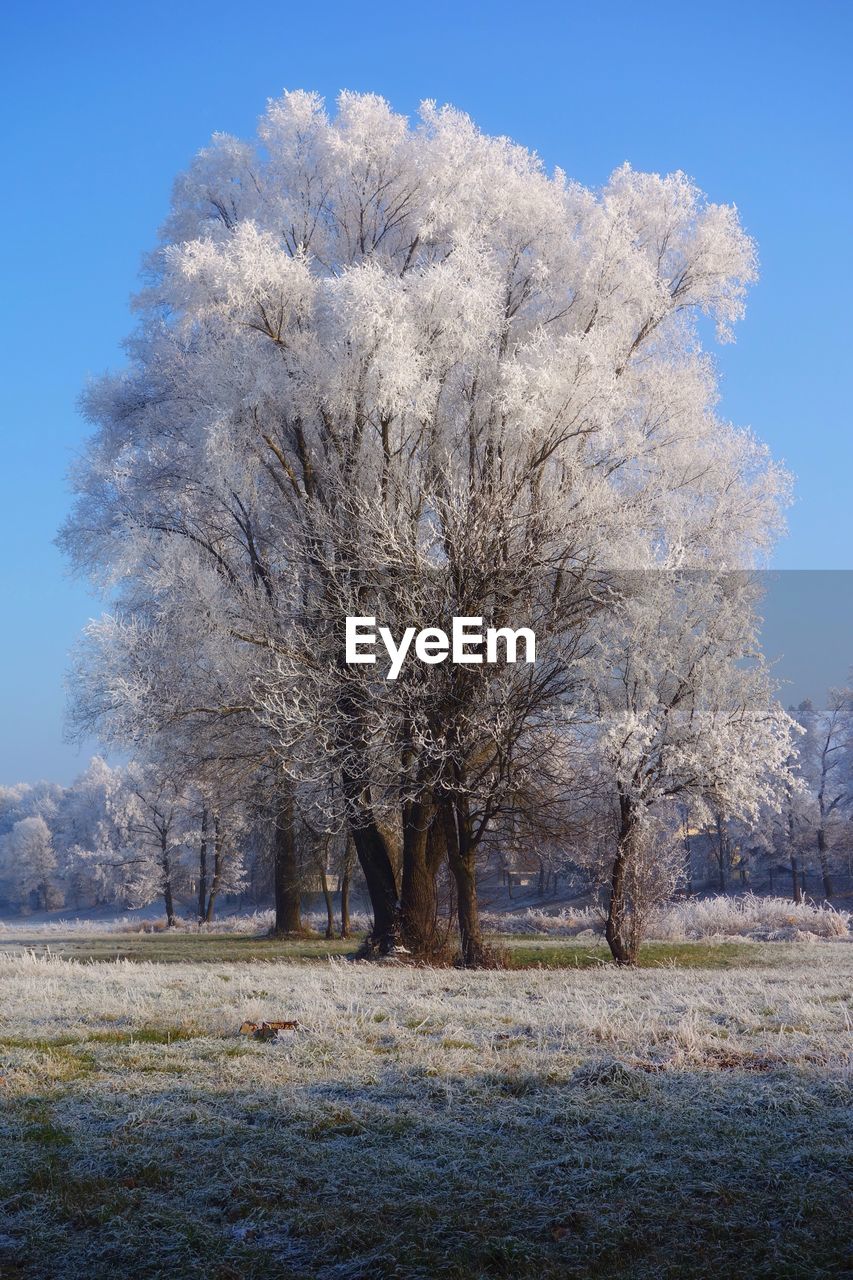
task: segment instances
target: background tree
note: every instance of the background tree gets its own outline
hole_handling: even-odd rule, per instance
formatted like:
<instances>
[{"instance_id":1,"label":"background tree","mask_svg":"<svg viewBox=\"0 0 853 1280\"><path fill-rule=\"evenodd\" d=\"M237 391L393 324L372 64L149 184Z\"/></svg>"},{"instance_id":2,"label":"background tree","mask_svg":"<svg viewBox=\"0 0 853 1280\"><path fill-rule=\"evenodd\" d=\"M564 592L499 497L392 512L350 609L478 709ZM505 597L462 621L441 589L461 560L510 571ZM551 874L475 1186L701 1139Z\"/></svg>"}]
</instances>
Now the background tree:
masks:
<instances>
[{"instance_id":1,"label":"background tree","mask_svg":"<svg viewBox=\"0 0 853 1280\"><path fill-rule=\"evenodd\" d=\"M794 715L805 731L799 747L798 758L799 773L809 788L814 801L813 826L817 854L825 899L833 896L833 884L831 871L832 849L840 825L853 797L853 777L851 773L851 690L830 689L823 709L817 709L810 700L802 701Z\"/></svg>"},{"instance_id":2,"label":"background tree","mask_svg":"<svg viewBox=\"0 0 853 1280\"><path fill-rule=\"evenodd\" d=\"M603 785L612 787L615 825L606 934L613 956L621 964L635 964L642 932L642 904L649 901L648 849L654 844L653 822L674 814L675 805L687 801L700 813L710 804L724 816L757 815L761 803L774 801L785 781L785 761L790 752L791 722L774 696L774 687L756 646L756 590L749 574L705 572L642 575L629 583L592 662L591 684L599 725L595 731Z\"/></svg>"},{"instance_id":3,"label":"background tree","mask_svg":"<svg viewBox=\"0 0 853 1280\"><path fill-rule=\"evenodd\" d=\"M2 856L5 867L5 874L20 902L29 908L31 903L38 910L48 910L62 905L63 899L56 878L58 864L49 827L43 816L28 816L17 821L2 841Z\"/></svg>"}]
</instances>

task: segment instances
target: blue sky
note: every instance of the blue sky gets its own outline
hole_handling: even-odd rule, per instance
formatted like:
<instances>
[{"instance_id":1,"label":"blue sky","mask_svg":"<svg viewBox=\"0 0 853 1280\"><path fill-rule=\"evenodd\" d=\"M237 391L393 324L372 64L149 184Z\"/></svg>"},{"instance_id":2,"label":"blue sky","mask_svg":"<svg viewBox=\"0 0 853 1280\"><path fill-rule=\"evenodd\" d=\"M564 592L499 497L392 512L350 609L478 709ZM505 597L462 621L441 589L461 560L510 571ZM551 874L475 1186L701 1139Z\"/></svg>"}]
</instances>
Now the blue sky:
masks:
<instances>
[{"instance_id":1,"label":"blue sky","mask_svg":"<svg viewBox=\"0 0 853 1280\"><path fill-rule=\"evenodd\" d=\"M267 98L286 88L314 88L331 99L343 88L382 92L398 110L413 112L424 96L455 103L489 132L509 134L583 182L598 186L622 160L655 172L683 168L716 200L734 201L759 245L762 273L735 345L718 351L725 415L751 426L796 473L798 499L775 563L783 568L853 568L850 317L851 249L850 89L853 7L841 2L655 3L399 4L242 7L217 1L131 4L99 3L8 6L0 68L4 192L0 207L4 302L0 314L0 458L0 782L47 776L67 781L89 754L61 743L63 673L74 636L101 605L68 578L51 539L68 506L64 475L85 432L74 405L85 377L119 363L139 262L164 216L172 179L215 129L248 136ZM848 661L835 637L831 667L815 657L815 681L842 679ZM807 623L794 609L805 675L809 680ZM844 601L833 625L845 626Z\"/></svg>"}]
</instances>

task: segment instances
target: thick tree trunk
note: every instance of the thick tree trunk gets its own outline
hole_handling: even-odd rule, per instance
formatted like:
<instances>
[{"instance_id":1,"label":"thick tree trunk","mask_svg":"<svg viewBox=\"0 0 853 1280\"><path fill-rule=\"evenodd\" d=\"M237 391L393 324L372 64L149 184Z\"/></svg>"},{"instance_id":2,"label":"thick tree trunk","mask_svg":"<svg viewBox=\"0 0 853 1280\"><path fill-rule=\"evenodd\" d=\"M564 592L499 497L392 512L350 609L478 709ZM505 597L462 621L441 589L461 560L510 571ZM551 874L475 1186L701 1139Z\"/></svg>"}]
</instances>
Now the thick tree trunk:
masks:
<instances>
[{"instance_id":1,"label":"thick tree trunk","mask_svg":"<svg viewBox=\"0 0 853 1280\"><path fill-rule=\"evenodd\" d=\"M399 892L388 842L377 824L372 806L369 779L356 773L353 766L341 769L341 785L349 824L358 858L366 883L373 913L373 927L365 943L365 953L388 954L398 949L401 942ZM359 761L366 752L369 736L364 720L363 691L345 694L341 700L340 709L345 727L342 734L342 745L350 754L352 760Z\"/></svg>"},{"instance_id":2,"label":"thick tree trunk","mask_svg":"<svg viewBox=\"0 0 853 1280\"><path fill-rule=\"evenodd\" d=\"M213 873L210 892L205 911L205 919L208 924L213 920L216 900L221 887L223 870L224 849L223 842L223 836L220 817L218 813L214 813L213 817L214 839L214 856Z\"/></svg>"},{"instance_id":3,"label":"thick tree trunk","mask_svg":"<svg viewBox=\"0 0 853 1280\"><path fill-rule=\"evenodd\" d=\"M790 858L792 878L793 901L798 904L802 902L802 894L800 886L798 864L796 856L793 853Z\"/></svg>"},{"instance_id":4,"label":"thick tree trunk","mask_svg":"<svg viewBox=\"0 0 853 1280\"><path fill-rule=\"evenodd\" d=\"M610 894L605 930L605 937L614 959L619 966L631 966L636 964L638 957L637 934L630 926L627 893L627 879L635 832L636 814L630 797L622 795L620 799L620 824L616 852L611 873Z\"/></svg>"},{"instance_id":5,"label":"thick tree trunk","mask_svg":"<svg viewBox=\"0 0 853 1280\"><path fill-rule=\"evenodd\" d=\"M434 956L438 947L437 928L437 900L436 877L445 849L443 830L433 803L429 801L408 804L405 808L403 822L403 863L401 897L401 922L405 946L416 956L427 958Z\"/></svg>"},{"instance_id":6,"label":"thick tree trunk","mask_svg":"<svg viewBox=\"0 0 853 1280\"><path fill-rule=\"evenodd\" d=\"M457 910L460 939L460 957L463 967L482 967L487 961L487 951L482 936L476 885L476 848L472 838L470 819L467 804L463 799L442 804L442 817L448 860L457 890Z\"/></svg>"},{"instance_id":7,"label":"thick tree trunk","mask_svg":"<svg viewBox=\"0 0 853 1280\"><path fill-rule=\"evenodd\" d=\"M274 884L275 918L273 934L281 936L302 932L301 911L301 887L295 835L293 796L288 792L283 795L275 818L274 839Z\"/></svg>"},{"instance_id":8,"label":"thick tree trunk","mask_svg":"<svg viewBox=\"0 0 853 1280\"><path fill-rule=\"evenodd\" d=\"M540 856L539 861L539 872L537 896L541 898L545 896L546 875L546 871L544 859Z\"/></svg>"},{"instance_id":9,"label":"thick tree trunk","mask_svg":"<svg viewBox=\"0 0 853 1280\"><path fill-rule=\"evenodd\" d=\"M208 809L206 805L202 808L201 819L201 835L199 855L198 915L199 924L207 920L207 885Z\"/></svg>"},{"instance_id":10,"label":"thick tree trunk","mask_svg":"<svg viewBox=\"0 0 853 1280\"><path fill-rule=\"evenodd\" d=\"M367 951L388 954L400 947L400 916L397 884L387 844L373 817L369 794L347 771L342 771L342 788L349 807L352 835L356 851L366 882L373 912L373 928L367 940Z\"/></svg>"},{"instance_id":11,"label":"thick tree trunk","mask_svg":"<svg viewBox=\"0 0 853 1280\"><path fill-rule=\"evenodd\" d=\"M370 897L373 916L373 927L367 941L368 949L385 955L399 948L400 937L399 903L395 876L384 838L375 823L364 826L355 827L352 832L357 854Z\"/></svg>"}]
</instances>

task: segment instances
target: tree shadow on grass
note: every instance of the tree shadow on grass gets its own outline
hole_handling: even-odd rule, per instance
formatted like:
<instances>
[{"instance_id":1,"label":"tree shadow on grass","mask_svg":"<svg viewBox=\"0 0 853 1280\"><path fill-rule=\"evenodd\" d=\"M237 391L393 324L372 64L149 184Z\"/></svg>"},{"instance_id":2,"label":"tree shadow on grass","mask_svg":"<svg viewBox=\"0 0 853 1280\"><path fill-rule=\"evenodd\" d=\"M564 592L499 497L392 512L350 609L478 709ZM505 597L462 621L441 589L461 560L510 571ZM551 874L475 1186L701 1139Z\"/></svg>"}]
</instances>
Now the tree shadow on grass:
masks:
<instances>
[{"instance_id":1,"label":"tree shadow on grass","mask_svg":"<svg viewBox=\"0 0 853 1280\"><path fill-rule=\"evenodd\" d=\"M704 1279L710 1275L784 1278L841 1276L845 1260L843 1088L833 1077L719 1065L695 1071L653 1071L602 1055L557 1077L512 1066L434 1073L384 1063L373 1077L295 1085L206 1087L165 1075L147 1077L145 1092L90 1088L27 1099L7 1109L3 1122L0 1275L68 1280L112 1280L116 1275L236 1277L468 1280L491 1277L537 1280L602 1277Z\"/></svg>"}]
</instances>

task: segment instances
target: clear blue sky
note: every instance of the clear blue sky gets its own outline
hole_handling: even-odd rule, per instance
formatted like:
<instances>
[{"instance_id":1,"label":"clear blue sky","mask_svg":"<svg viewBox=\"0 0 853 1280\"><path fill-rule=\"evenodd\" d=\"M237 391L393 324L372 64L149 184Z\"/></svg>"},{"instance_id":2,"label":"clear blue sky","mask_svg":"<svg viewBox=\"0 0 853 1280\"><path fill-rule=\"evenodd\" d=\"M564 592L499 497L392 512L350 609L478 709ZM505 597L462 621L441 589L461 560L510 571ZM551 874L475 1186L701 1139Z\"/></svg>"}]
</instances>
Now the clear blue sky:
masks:
<instances>
[{"instance_id":1,"label":"clear blue sky","mask_svg":"<svg viewBox=\"0 0 853 1280\"><path fill-rule=\"evenodd\" d=\"M240 6L220 1L26 5L13 0L7 8L0 71L3 185L0 429L3 435L0 475L0 782L48 776L67 781L87 756L61 743L63 669L78 628L101 607L67 577L51 539L68 506L63 475L84 434L74 403L87 374L118 364L141 253L153 244L174 176L216 129L248 136L267 98L287 87L316 89L331 99L341 87L382 92L398 110L412 112L425 96L466 109L486 131L511 135L585 183L598 185L622 160L655 172L683 168L716 200L734 201L759 245L763 272L735 345L719 353L726 416L754 428L798 474L798 502L776 564L793 568L853 568L851 401L851 121L849 80L853 7L841 0L686 3L497 3Z\"/></svg>"}]
</instances>

